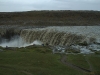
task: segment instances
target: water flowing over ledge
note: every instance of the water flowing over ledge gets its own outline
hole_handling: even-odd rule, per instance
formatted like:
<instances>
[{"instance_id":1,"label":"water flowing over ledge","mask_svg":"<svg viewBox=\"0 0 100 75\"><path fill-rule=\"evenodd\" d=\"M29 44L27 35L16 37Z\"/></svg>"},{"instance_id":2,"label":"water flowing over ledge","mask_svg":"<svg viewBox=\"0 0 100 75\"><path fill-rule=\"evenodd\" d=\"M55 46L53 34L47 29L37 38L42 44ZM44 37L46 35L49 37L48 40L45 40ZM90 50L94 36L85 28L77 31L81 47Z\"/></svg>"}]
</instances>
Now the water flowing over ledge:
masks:
<instances>
[{"instance_id":1,"label":"water flowing over ledge","mask_svg":"<svg viewBox=\"0 0 100 75\"><path fill-rule=\"evenodd\" d=\"M58 26L44 27L46 26L42 27L36 27L32 26L34 27L29 26L27 27L28 26L24 27L16 26L11 27L7 28L9 27L4 27L2 26L0 30L0 46L7 47L5 46L14 47L23 47L35 44L41 45L42 44L48 44L54 46L60 45L61 46L68 46L74 44L85 44L83 43L88 44L99 43L100 45L100 26Z\"/></svg>"},{"instance_id":2,"label":"water flowing over ledge","mask_svg":"<svg viewBox=\"0 0 100 75\"><path fill-rule=\"evenodd\" d=\"M92 42L100 43L100 34L99 36L100 32L100 27L98 26L62 26L64 27L58 26L51 26L53 27L38 28L27 29L23 29L20 34L20 35L25 42L30 43L31 43L36 40L38 40L44 43L47 43L51 45L65 45L76 44L86 41L88 43L94 43Z\"/></svg>"}]
</instances>

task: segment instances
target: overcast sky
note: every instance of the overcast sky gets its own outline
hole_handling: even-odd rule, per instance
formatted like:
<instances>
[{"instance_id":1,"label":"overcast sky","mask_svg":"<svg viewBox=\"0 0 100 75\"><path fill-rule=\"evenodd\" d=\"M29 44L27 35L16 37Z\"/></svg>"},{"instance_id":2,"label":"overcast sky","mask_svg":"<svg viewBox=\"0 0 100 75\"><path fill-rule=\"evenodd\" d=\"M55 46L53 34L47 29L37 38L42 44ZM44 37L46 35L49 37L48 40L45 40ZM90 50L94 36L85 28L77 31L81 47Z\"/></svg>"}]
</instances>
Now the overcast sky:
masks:
<instances>
[{"instance_id":1,"label":"overcast sky","mask_svg":"<svg viewBox=\"0 0 100 75\"><path fill-rule=\"evenodd\" d=\"M38 10L96 10L100 11L100 0L0 0L0 12L6 12L19 11L23 11Z\"/></svg>"}]
</instances>

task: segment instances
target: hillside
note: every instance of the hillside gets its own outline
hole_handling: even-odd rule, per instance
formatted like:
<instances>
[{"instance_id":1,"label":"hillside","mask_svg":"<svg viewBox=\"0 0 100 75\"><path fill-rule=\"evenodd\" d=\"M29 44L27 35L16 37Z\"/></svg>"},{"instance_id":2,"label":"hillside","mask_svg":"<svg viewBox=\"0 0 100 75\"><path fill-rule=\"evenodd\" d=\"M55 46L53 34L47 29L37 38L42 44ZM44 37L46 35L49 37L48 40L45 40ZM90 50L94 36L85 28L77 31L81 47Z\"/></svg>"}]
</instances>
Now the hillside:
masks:
<instances>
[{"instance_id":1,"label":"hillside","mask_svg":"<svg viewBox=\"0 0 100 75\"><path fill-rule=\"evenodd\" d=\"M77 11L65 10L53 11L49 11L43 10L45 11L41 10L43 11L35 11L19 12L0 12L0 25L29 25L38 26L36 25L41 26L57 26L55 25L59 26L63 26L74 25L78 26L76 25L100 25L100 11Z\"/></svg>"}]
</instances>

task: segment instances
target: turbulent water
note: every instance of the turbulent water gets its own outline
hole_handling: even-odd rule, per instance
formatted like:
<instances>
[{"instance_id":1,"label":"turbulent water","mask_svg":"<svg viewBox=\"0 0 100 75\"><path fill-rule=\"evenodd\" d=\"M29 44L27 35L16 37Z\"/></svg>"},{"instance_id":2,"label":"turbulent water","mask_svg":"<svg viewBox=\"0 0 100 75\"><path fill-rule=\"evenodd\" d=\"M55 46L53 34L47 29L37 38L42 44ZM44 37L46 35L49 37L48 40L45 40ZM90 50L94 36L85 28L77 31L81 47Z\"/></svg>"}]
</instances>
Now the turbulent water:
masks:
<instances>
[{"instance_id":1,"label":"turbulent water","mask_svg":"<svg viewBox=\"0 0 100 75\"><path fill-rule=\"evenodd\" d=\"M28 46L36 44L34 45L40 45L44 44L40 41L36 40L31 43L27 43L19 36L20 37L16 36L15 36L13 37L12 38L10 41L7 41L7 39L2 39L2 44L1 42L0 46L5 47L24 47Z\"/></svg>"},{"instance_id":2,"label":"turbulent water","mask_svg":"<svg viewBox=\"0 0 100 75\"><path fill-rule=\"evenodd\" d=\"M2 44L1 42L0 46L7 47L5 46L14 47L21 47L25 46L24 47L29 45L38 44L38 45L45 44L54 45L52 46L57 45L67 45L76 44L84 42L84 41L88 43L92 43L97 42L95 43L100 43L100 27L98 26L54 26L50 27L36 28L35 27L31 28L27 28L29 29L25 28L19 30L18 28L18 33L16 28L16 31L19 35L16 39L15 35L16 37L16 33L15 34L14 32L12 37L10 36L10 40L8 41L5 40L7 39L2 39ZM7 37L8 36L7 33L9 31L4 32L6 31L1 32L4 34L2 36L4 37L5 32ZM13 31L15 31L14 29ZM10 34L10 32L8 33Z\"/></svg>"},{"instance_id":3,"label":"turbulent water","mask_svg":"<svg viewBox=\"0 0 100 75\"><path fill-rule=\"evenodd\" d=\"M99 36L100 32L100 27L98 26L67 26L63 27L58 26L54 27L51 27L41 28L25 29L22 30L20 36L26 41L24 42L31 43L36 40L39 40L43 42L44 44L47 43L51 45L66 45L75 44L86 41L87 43L100 42L100 34Z\"/></svg>"}]
</instances>

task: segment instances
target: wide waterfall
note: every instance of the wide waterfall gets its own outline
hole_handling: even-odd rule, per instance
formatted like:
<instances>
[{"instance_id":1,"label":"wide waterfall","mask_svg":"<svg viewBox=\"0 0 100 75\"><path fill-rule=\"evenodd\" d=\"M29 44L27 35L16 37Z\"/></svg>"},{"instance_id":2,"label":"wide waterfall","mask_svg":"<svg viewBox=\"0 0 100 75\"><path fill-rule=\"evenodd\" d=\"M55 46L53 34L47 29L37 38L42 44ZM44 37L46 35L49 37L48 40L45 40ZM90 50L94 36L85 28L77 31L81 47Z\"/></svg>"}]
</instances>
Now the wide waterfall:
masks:
<instances>
[{"instance_id":1,"label":"wide waterfall","mask_svg":"<svg viewBox=\"0 0 100 75\"><path fill-rule=\"evenodd\" d=\"M85 43L83 42L90 44L96 43L100 43L100 27L98 26L58 26L44 27L46 26L42 27L29 27L31 26L27 27L28 26L24 27L22 27L18 26L20 27L14 26L16 27L8 27L10 28L6 27L0 28L0 46L4 47L8 46L9 47L23 47L35 44L41 45L42 44L48 44L54 46L58 45L63 46L68 46L72 44L76 44Z\"/></svg>"},{"instance_id":2,"label":"wide waterfall","mask_svg":"<svg viewBox=\"0 0 100 75\"><path fill-rule=\"evenodd\" d=\"M36 40L38 40L44 43L44 44L48 43L50 45L67 45L76 44L84 42L90 43L97 42L97 38L98 40L100 37L99 32L100 34L100 28L97 26L68 26L62 27L58 26L54 26L52 27L40 28L24 29L21 31L20 35L25 42L27 43L31 43Z\"/></svg>"}]
</instances>

